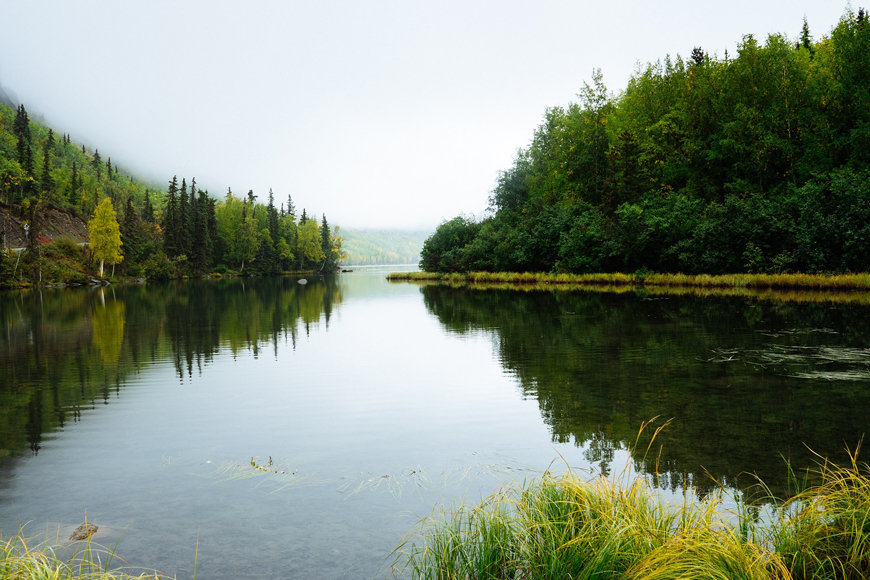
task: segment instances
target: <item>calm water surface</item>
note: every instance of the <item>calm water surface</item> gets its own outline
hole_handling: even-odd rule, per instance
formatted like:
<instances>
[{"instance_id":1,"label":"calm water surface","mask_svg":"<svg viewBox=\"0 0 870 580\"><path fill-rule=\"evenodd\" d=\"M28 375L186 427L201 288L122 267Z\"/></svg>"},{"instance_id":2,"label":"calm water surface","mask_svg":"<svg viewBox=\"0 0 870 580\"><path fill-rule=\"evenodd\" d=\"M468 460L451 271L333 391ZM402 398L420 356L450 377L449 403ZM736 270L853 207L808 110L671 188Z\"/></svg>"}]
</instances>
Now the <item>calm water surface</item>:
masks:
<instances>
[{"instance_id":1,"label":"calm water surface","mask_svg":"<svg viewBox=\"0 0 870 580\"><path fill-rule=\"evenodd\" d=\"M385 574L400 538L438 504L477 500L507 481L534 477L552 465L613 474L631 462L650 473L655 461L627 451L644 420L673 418L656 442L662 444L656 483L668 494L690 486L702 493L720 483L740 491L749 487L753 472L784 493L787 457L796 466L812 466L815 451L841 461L867 429L870 404L870 307L852 304L784 302L737 297L653 297L635 293L481 291L387 283L385 269L361 269L346 275L312 278L303 286L293 278L219 281L0 294L0 506L0 530L64 538L86 518L102 527L95 540L112 546L131 565L191 578L198 535L197 576L204 578L369 578Z\"/></svg>"}]
</instances>

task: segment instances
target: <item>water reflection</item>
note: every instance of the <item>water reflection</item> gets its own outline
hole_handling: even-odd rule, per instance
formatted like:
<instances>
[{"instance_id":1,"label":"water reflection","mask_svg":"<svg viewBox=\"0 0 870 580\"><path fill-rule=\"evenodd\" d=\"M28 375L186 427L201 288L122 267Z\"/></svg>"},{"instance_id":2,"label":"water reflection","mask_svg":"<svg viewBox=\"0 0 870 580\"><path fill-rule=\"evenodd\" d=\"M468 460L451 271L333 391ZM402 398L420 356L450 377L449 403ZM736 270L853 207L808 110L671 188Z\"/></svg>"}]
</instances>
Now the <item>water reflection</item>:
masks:
<instances>
[{"instance_id":1,"label":"water reflection","mask_svg":"<svg viewBox=\"0 0 870 580\"><path fill-rule=\"evenodd\" d=\"M719 483L744 488L755 483L754 472L778 493L786 493L786 458L796 467L812 466L818 458L808 449L843 461L845 445L855 446L868 428L866 410L870 401L867 366L870 311L867 307L810 303L774 302L737 297L657 296L571 291L548 291L474 290L434 285L420 287L426 306L451 333L490 332L501 365L516 378L525 395L538 401L541 413L556 442L572 441L587 448L587 457L608 472L614 451L635 444L640 424L655 417L674 418L649 454L642 443L634 458L648 473L659 473L659 485L669 487L693 484L701 493Z\"/></svg>"},{"instance_id":2,"label":"water reflection","mask_svg":"<svg viewBox=\"0 0 870 580\"><path fill-rule=\"evenodd\" d=\"M222 350L236 354L246 349L259 357L263 344L271 344L276 354L279 342L286 341L295 346L297 337L321 322L328 326L333 310L342 302L342 289L333 276L310 278L308 285L297 284L295 277L255 280L195 281L109 288L20 292L0 295L0 324L6 330L0 337L0 458L28 449L38 454L44 435L80 418L81 410L92 408L99 402L107 404L130 375L139 372L145 364L173 359L179 380L189 377Z\"/></svg>"}]
</instances>

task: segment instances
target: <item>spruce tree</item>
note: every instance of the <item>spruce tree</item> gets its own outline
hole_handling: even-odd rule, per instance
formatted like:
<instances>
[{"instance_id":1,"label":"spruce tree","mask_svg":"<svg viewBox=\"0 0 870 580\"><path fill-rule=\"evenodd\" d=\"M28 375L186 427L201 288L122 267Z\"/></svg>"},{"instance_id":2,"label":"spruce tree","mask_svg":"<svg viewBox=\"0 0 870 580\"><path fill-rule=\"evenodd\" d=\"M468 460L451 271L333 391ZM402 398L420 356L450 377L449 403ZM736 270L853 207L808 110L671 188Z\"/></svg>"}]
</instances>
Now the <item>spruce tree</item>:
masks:
<instances>
[{"instance_id":1,"label":"spruce tree","mask_svg":"<svg viewBox=\"0 0 870 580\"><path fill-rule=\"evenodd\" d=\"M295 208L292 199L292 195L288 194L287 206L286 213L294 217L295 219Z\"/></svg>"},{"instance_id":2,"label":"spruce tree","mask_svg":"<svg viewBox=\"0 0 870 580\"><path fill-rule=\"evenodd\" d=\"M164 213L163 220L164 250L167 255L172 258L178 255L177 244L178 201L177 196L178 191L177 176L174 176L169 185L166 207Z\"/></svg>"},{"instance_id":3,"label":"spruce tree","mask_svg":"<svg viewBox=\"0 0 870 580\"><path fill-rule=\"evenodd\" d=\"M154 209L150 199L150 195L148 190L146 187L145 194L145 198L143 206L142 215L143 220L149 223L154 223Z\"/></svg>"},{"instance_id":4,"label":"spruce tree","mask_svg":"<svg viewBox=\"0 0 870 580\"><path fill-rule=\"evenodd\" d=\"M48 198L54 188L53 182L50 173L50 166L49 147L47 146L44 151L42 175L40 179L40 190L43 196L44 197Z\"/></svg>"},{"instance_id":5,"label":"spruce tree","mask_svg":"<svg viewBox=\"0 0 870 580\"><path fill-rule=\"evenodd\" d=\"M141 222L133 204L132 197L128 196L125 205L123 219L120 225L120 233L123 248L129 263L135 264L139 261L141 250Z\"/></svg>"},{"instance_id":6,"label":"spruce tree","mask_svg":"<svg viewBox=\"0 0 870 580\"><path fill-rule=\"evenodd\" d=\"M189 208L190 212L189 225L189 237L192 245L196 226L198 208L199 208L197 201L196 182L195 177L191 181L189 197Z\"/></svg>"},{"instance_id":7,"label":"spruce tree","mask_svg":"<svg viewBox=\"0 0 870 580\"><path fill-rule=\"evenodd\" d=\"M31 147L27 144L23 170L24 168L25 174L24 191L25 195L30 196L34 195L37 191L35 171L35 166L33 158L33 152Z\"/></svg>"},{"instance_id":8,"label":"spruce tree","mask_svg":"<svg viewBox=\"0 0 870 580\"><path fill-rule=\"evenodd\" d=\"M325 214L322 214L321 232L321 249L324 255L322 269L333 269L332 258L331 248L332 250L330 231Z\"/></svg>"},{"instance_id":9,"label":"spruce tree","mask_svg":"<svg viewBox=\"0 0 870 580\"><path fill-rule=\"evenodd\" d=\"M100 180L101 178L101 172L102 168L101 157L97 149L95 152L92 160L92 164L97 174L97 179Z\"/></svg>"},{"instance_id":10,"label":"spruce tree","mask_svg":"<svg viewBox=\"0 0 870 580\"><path fill-rule=\"evenodd\" d=\"M800 39L800 46L812 52L813 51L812 40L809 29L807 20L805 15L803 22Z\"/></svg>"},{"instance_id":11,"label":"spruce tree","mask_svg":"<svg viewBox=\"0 0 870 580\"><path fill-rule=\"evenodd\" d=\"M303 208L302 216L301 216L299 224L301 225L305 225L308 219L307 217L305 208Z\"/></svg>"},{"instance_id":12,"label":"spruce tree","mask_svg":"<svg viewBox=\"0 0 870 580\"><path fill-rule=\"evenodd\" d=\"M47 141L46 149L50 149L54 147L55 143L54 134L53 136L53 131L50 127L49 131Z\"/></svg>"},{"instance_id":13,"label":"spruce tree","mask_svg":"<svg viewBox=\"0 0 870 580\"><path fill-rule=\"evenodd\" d=\"M274 197L271 187L269 193L269 203L267 207L268 215L268 222L269 232L273 242L273 244L276 244L279 237L279 226L278 213L274 205Z\"/></svg>"},{"instance_id":14,"label":"spruce tree","mask_svg":"<svg viewBox=\"0 0 870 580\"><path fill-rule=\"evenodd\" d=\"M208 212L209 204L207 194L199 189L197 200L195 202L195 224L192 248L192 262L194 271L200 274L205 273L210 264L211 258L211 241L208 229Z\"/></svg>"},{"instance_id":15,"label":"spruce tree","mask_svg":"<svg viewBox=\"0 0 870 580\"><path fill-rule=\"evenodd\" d=\"M191 213L189 205L189 199L187 191L186 179L183 177L181 188L178 194L178 219L176 233L176 250L179 255L190 255L190 229Z\"/></svg>"},{"instance_id":16,"label":"spruce tree","mask_svg":"<svg viewBox=\"0 0 870 580\"><path fill-rule=\"evenodd\" d=\"M80 183L79 182L78 171L76 161L73 161L72 173L69 196L69 203L73 210L77 212L80 201L79 192Z\"/></svg>"},{"instance_id":17,"label":"spruce tree","mask_svg":"<svg viewBox=\"0 0 870 580\"><path fill-rule=\"evenodd\" d=\"M20 138L24 139L26 143L30 143L29 117L23 104L20 104L16 111L16 116L13 122L13 134Z\"/></svg>"}]
</instances>

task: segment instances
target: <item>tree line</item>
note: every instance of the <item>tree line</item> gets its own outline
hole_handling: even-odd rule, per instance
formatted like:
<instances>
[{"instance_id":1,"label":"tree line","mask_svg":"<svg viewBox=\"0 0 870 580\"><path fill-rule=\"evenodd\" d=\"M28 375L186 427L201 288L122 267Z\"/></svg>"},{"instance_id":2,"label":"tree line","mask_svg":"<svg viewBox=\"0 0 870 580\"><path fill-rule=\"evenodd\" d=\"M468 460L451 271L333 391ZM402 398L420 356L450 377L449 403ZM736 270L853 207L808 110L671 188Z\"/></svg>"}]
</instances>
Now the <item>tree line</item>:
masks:
<instances>
[{"instance_id":1,"label":"tree line","mask_svg":"<svg viewBox=\"0 0 870 580\"><path fill-rule=\"evenodd\" d=\"M737 54L713 55L696 46L688 59L670 57L638 69L623 92L609 93L598 70L580 91L577 102L547 110L528 147L519 150L511 168L500 173L483 218L459 216L442 224L423 246L420 266L429 271L522 271L585 272L646 270L690 273L867 271L870 252L870 57L870 26L865 10L848 10L828 34L814 40L806 20L797 38L773 33L762 43L749 34L738 44Z\"/></svg>"},{"instance_id":2,"label":"tree line","mask_svg":"<svg viewBox=\"0 0 870 580\"><path fill-rule=\"evenodd\" d=\"M245 197L236 197L230 189L220 201L196 186L196 180L172 177L165 192L121 172L109 157L104 162L97 148L93 152L74 144L67 133L58 138L51 129L31 121L23 104L15 110L0 104L0 200L24 223L28 241L21 269L12 267L13 256L5 250L0 257L0 284L10 285L30 271L33 282L42 282L43 243L51 241L42 236L42 217L47 207L60 208L88 218L92 267L103 277L105 265L120 265L119 274L157 279L205 275L214 272L247 275L270 275L297 270L333 271L344 255L337 226L331 229L324 214L319 221L303 210L298 220L291 195L278 208L271 189L266 204L260 203L251 189Z\"/></svg>"}]
</instances>

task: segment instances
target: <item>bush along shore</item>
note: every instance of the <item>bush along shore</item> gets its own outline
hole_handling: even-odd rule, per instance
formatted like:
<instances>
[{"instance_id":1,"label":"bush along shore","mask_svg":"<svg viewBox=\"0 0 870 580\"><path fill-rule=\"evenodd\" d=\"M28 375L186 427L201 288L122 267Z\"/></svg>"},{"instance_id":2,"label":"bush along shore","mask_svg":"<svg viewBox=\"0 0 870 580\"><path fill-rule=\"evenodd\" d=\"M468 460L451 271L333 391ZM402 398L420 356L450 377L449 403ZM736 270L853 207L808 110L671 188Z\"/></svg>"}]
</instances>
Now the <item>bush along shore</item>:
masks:
<instances>
[{"instance_id":1,"label":"bush along shore","mask_svg":"<svg viewBox=\"0 0 870 580\"><path fill-rule=\"evenodd\" d=\"M571 472L561 475L547 474L537 481L509 486L475 506L461 506L452 510L444 509L422 522L420 531L399 547L392 571L422 580L451 578L474 579L625 579L638 580L699 579L746 580L863 579L870 577L870 470L853 455L849 467L835 467L825 463L811 475L818 483L810 487L794 479L803 489L787 500L771 497L759 483L760 498L750 503L729 497L724 490L700 501L687 491L681 503L669 503L657 496L645 478L585 479Z\"/></svg>"}]
</instances>

